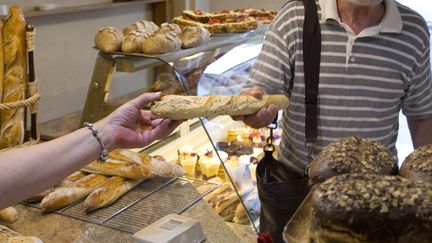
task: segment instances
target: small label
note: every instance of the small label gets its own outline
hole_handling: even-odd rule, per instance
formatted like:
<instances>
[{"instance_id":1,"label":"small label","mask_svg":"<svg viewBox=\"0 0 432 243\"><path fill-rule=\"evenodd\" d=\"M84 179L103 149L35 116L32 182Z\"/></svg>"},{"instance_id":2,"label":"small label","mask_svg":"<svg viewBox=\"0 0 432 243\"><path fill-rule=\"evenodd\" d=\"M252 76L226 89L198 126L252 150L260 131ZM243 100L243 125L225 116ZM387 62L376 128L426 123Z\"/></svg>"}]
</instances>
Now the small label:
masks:
<instances>
[{"instance_id":1,"label":"small label","mask_svg":"<svg viewBox=\"0 0 432 243\"><path fill-rule=\"evenodd\" d=\"M175 229L179 226L183 224L185 222L173 219L170 219L164 222L158 227L163 230L171 231Z\"/></svg>"}]
</instances>

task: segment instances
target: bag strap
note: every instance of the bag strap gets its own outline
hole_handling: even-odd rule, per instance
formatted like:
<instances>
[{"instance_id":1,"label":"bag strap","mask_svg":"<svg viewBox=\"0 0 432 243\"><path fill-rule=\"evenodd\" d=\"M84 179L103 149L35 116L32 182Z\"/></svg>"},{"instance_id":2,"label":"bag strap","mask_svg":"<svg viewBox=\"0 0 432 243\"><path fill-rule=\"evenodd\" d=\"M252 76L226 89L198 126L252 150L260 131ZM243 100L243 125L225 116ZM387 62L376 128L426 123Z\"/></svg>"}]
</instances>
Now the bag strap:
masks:
<instances>
[{"instance_id":1,"label":"bag strap","mask_svg":"<svg viewBox=\"0 0 432 243\"><path fill-rule=\"evenodd\" d=\"M305 16L303 28L303 57L304 67L305 89L305 95L304 99L305 107L305 145L308 150L308 159L311 160L313 155L316 153L316 144L318 133L318 123L319 81L321 46L321 33L316 3L315 0L303 0L305 11Z\"/></svg>"}]
</instances>

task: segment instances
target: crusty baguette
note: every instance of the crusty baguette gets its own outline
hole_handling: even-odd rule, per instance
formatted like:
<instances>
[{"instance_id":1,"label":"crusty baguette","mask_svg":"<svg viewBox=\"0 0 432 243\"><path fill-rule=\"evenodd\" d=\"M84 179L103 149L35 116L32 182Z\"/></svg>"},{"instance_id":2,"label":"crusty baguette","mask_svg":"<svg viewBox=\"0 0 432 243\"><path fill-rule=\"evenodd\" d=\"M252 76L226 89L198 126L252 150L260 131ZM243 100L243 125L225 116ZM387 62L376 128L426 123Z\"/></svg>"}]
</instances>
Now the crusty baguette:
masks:
<instances>
[{"instance_id":1,"label":"crusty baguette","mask_svg":"<svg viewBox=\"0 0 432 243\"><path fill-rule=\"evenodd\" d=\"M7 223L11 223L15 222L18 218L18 214L17 210L13 207L10 207L0 210L0 221L6 222Z\"/></svg>"},{"instance_id":2,"label":"crusty baguette","mask_svg":"<svg viewBox=\"0 0 432 243\"><path fill-rule=\"evenodd\" d=\"M27 58L25 36L25 22L23 14L21 10L18 6L13 6L9 9L9 13L5 20L2 31L5 67L4 72L5 72L3 86L3 96L2 103L15 102L25 99L27 68ZM15 147L23 142L24 134L24 108L3 111L1 114L0 119L1 126L0 135L1 148Z\"/></svg>"},{"instance_id":3,"label":"crusty baguette","mask_svg":"<svg viewBox=\"0 0 432 243\"><path fill-rule=\"evenodd\" d=\"M64 207L81 199L89 194L94 190L102 185L109 179L105 176L96 174L91 174L82 178L72 185L70 186L60 187L56 188L53 192L49 193L41 202L41 207L44 213L53 211Z\"/></svg>"},{"instance_id":4,"label":"crusty baguette","mask_svg":"<svg viewBox=\"0 0 432 243\"><path fill-rule=\"evenodd\" d=\"M95 190L88 196L84 202L84 207L86 212L90 212L100 208L106 207L110 205L123 195L132 189L141 182L144 180L129 180L122 177L114 176L107 180L103 185Z\"/></svg>"},{"instance_id":5,"label":"crusty baguette","mask_svg":"<svg viewBox=\"0 0 432 243\"><path fill-rule=\"evenodd\" d=\"M197 96L166 95L151 108L151 112L156 116L176 120L190 119L200 117L211 117L221 115L246 115L255 113L261 109L270 105L273 104L279 109L286 109L289 104L289 100L287 96L283 95L265 95L260 99L247 95L237 95L229 96L219 95Z\"/></svg>"},{"instance_id":6,"label":"crusty baguette","mask_svg":"<svg viewBox=\"0 0 432 243\"><path fill-rule=\"evenodd\" d=\"M3 27L3 22L0 18L0 103L2 103L4 79L4 64L5 66L4 57L4 49L2 33Z\"/></svg>"},{"instance_id":7,"label":"crusty baguette","mask_svg":"<svg viewBox=\"0 0 432 243\"><path fill-rule=\"evenodd\" d=\"M48 189L47 189L42 192L32 196L31 197L24 200L24 202L29 203L34 203L39 202L50 193L54 191L55 187L53 187Z\"/></svg>"}]
</instances>

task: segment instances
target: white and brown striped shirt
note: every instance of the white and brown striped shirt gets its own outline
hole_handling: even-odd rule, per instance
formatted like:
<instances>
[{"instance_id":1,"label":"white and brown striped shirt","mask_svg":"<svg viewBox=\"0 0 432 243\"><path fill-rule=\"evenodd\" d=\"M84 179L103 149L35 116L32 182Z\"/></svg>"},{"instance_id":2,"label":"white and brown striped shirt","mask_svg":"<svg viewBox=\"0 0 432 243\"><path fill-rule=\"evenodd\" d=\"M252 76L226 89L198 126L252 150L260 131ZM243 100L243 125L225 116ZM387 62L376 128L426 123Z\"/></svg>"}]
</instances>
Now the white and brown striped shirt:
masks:
<instances>
[{"instance_id":1,"label":"white and brown striped shirt","mask_svg":"<svg viewBox=\"0 0 432 243\"><path fill-rule=\"evenodd\" d=\"M386 12L380 24L366 29L357 35L352 32L350 28L341 22L337 13L336 0L317 0L321 27L322 39L319 92L319 121L317 145L319 149L333 141L343 137L355 135L376 140L382 143L396 155L396 142L398 131L398 116L401 109L406 116L420 119L432 117L432 97L429 34L425 20L414 11L392 0L385 0ZM302 29L304 17L303 1L291 0L281 10L266 36L262 49L252 70L247 87L258 85L269 93L278 93L287 92L289 85L293 82L290 107L283 112L282 127L284 131L280 147L280 161L301 174L307 165L304 129L304 83L302 45Z\"/></svg>"}]
</instances>

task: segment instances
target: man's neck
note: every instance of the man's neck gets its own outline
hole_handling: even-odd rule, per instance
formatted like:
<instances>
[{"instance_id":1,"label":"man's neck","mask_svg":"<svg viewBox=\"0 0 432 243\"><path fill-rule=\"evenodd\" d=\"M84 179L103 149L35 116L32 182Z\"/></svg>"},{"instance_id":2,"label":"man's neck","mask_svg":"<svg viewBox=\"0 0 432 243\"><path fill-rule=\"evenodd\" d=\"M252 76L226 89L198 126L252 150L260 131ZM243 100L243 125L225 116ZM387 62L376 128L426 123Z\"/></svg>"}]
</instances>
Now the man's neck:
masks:
<instances>
[{"instance_id":1,"label":"man's neck","mask_svg":"<svg viewBox=\"0 0 432 243\"><path fill-rule=\"evenodd\" d=\"M344 0L337 0L337 5L338 11L341 21L351 27L352 30L357 34L358 34L363 30L369 27L375 26L379 24L385 13L385 7L384 2L376 6L371 7L359 6L352 5L348 1Z\"/></svg>"}]
</instances>

